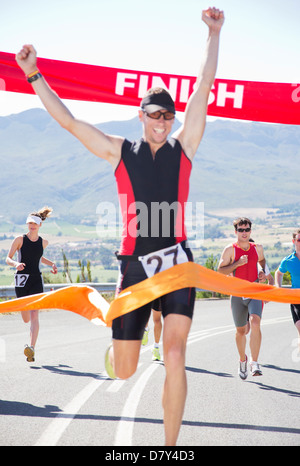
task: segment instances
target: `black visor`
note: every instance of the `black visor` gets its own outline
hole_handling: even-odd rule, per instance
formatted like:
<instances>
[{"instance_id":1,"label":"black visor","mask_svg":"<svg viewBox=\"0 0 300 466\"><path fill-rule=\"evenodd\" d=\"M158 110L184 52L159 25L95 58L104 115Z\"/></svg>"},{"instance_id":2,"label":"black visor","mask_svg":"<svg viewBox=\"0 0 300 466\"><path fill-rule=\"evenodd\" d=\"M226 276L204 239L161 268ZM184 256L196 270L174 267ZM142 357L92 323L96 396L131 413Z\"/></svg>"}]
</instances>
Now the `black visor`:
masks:
<instances>
[{"instance_id":1,"label":"black visor","mask_svg":"<svg viewBox=\"0 0 300 466\"><path fill-rule=\"evenodd\" d=\"M176 113L175 109L175 105L173 100L169 94L165 93L157 93L148 95L142 99L141 104L141 108L143 109L148 105L158 105L175 114Z\"/></svg>"}]
</instances>

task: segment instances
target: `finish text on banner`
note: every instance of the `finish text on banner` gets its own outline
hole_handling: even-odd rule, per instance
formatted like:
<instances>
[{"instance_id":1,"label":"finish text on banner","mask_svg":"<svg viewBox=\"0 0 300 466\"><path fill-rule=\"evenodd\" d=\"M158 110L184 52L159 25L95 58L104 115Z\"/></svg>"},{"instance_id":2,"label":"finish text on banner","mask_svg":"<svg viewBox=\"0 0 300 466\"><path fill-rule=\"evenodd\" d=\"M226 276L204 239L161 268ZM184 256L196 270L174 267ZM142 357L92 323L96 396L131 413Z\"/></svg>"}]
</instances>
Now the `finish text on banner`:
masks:
<instances>
[{"instance_id":1,"label":"finish text on banner","mask_svg":"<svg viewBox=\"0 0 300 466\"><path fill-rule=\"evenodd\" d=\"M195 77L111 68L42 58L38 58L38 67L50 85L58 94L63 99L82 100L133 106L139 106L141 99L148 88L157 86L166 88L173 97L178 111L184 111L188 99L192 92L196 81ZM251 81L242 81L223 79L216 79L210 94L208 106L208 115L229 118L266 122L299 125L300 123L300 84L294 83L261 82ZM0 52L0 90L33 94L33 90L16 63L14 54Z\"/></svg>"}]
</instances>

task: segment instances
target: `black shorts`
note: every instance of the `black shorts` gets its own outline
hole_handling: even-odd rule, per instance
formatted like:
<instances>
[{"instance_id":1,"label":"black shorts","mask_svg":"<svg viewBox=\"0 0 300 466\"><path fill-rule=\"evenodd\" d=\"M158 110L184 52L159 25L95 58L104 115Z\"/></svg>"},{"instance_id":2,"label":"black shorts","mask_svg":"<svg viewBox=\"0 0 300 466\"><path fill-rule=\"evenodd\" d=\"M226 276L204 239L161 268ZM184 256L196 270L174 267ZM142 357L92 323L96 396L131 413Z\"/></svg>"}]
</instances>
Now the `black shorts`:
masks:
<instances>
[{"instance_id":1,"label":"black shorts","mask_svg":"<svg viewBox=\"0 0 300 466\"><path fill-rule=\"evenodd\" d=\"M156 300L152 302L152 309L159 312L162 312L162 305L161 300L162 299L158 298Z\"/></svg>"},{"instance_id":2,"label":"black shorts","mask_svg":"<svg viewBox=\"0 0 300 466\"><path fill-rule=\"evenodd\" d=\"M16 297L18 298L36 294L43 293L44 290L42 276L41 274L29 274L29 276L24 286L16 286L15 289ZM19 283L22 284L22 274L18 274L20 278Z\"/></svg>"},{"instance_id":3,"label":"black shorts","mask_svg":"<svg viewBox=\"0 0 300 466\"><path fill-rule=\"evenodd\" d=\"M300 321L300 304L291 304L290 307L294 324L296 324L296 322Z\"/></svg>"},{"instance_id":4,"label":"black shorts","mask_svg":"<svg viewBox=\"0 0 300 466\"><path fill-rule=\"evenodd\" d=\"M184 315L192 319L193 315L195 299L195 288L184 288L170 293L166 295L162 296L158 299L113 320L112 327L112 338L120 340L141 340L146 326L150 316L151 310L153 308L162 312L163 318L170 314L177 314ZM120 272L117 293L125 289L146 279L147 276L140 261L120 261ZM186 248L185 250L190 261L194 260L190 249Z\"/></svg>"}]
</instances>

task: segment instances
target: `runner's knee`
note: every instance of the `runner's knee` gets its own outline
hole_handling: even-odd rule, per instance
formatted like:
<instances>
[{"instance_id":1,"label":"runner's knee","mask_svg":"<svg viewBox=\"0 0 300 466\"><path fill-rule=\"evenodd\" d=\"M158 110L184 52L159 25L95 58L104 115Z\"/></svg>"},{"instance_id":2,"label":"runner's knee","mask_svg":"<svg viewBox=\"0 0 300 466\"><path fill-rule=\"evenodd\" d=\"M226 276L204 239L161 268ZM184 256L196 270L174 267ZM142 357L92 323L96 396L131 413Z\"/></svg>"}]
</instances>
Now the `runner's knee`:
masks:
<instances>
[{"instance_id":1,"label":"runner's knee","mask_svg":"<svg viewBox=\"0 0 300 466\"><path fill-rule=\"evenodd\" d=\"M37 310L32 310L34 311L30 311L30 316L31 322L34 322L38 320L39 315L39 311Z\"/></svg>"},{"instance_id":2,"label":"runner's knee","mask_svg":"<svg viewBox=\"0 0 300 466\"><path fill-rule=\"evenodd\" d=\"M114 341L114 353L113 351L114 367L115 373L117 377L123 379L127 379L131 377L136 371L139 359L140 349L140 341Z\"/></svg>"},{"instance_id":3,"label":"runner's knee","mask_svg":"<svg viewBox=\"0 0 300 466\"><path fill-rule=\"evenodd\" d=\"M261 320L259 316L255 314L251 314L249 318L252 332L254 330L259 330L260 328L260 324Z\"/></svg>"},{"instance_id":4,"label":"runner's knee","mask_svg":"<svg viewBox=\"0 0 300 466\"><path fill-rule=\"evenodd\" d=\"M246 326L241 327L237 327L236 329L236 333L238 336L242 336L246 335L248 328L247 324Z\"/></svg>"}]
</instances>

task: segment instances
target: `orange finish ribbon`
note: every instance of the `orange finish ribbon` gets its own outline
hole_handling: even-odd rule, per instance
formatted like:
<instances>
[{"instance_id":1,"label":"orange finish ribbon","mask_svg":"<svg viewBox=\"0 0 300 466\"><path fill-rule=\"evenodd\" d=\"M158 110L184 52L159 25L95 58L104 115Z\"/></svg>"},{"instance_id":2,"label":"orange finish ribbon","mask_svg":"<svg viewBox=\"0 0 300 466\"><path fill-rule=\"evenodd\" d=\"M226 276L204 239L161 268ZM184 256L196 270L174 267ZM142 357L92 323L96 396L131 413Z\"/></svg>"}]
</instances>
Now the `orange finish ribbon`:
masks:
<instances>
[{"instance_id":1,"label":"orange finish ribbon","mask_svg":"<svg viewBox=\"0 0 300 466\"><path fill-rule=\"evenodd\" d=\"M163 295L183 288L194 287L224 294L266 301L272 301L286 303L300 304L300 289L279 288L269 285L249 282L238 278L224 275L192 262L188 262L174 266L122 291L110 305L94 288L86 286L71 286L47 293L37 294L0 303L0 313L42 309L63 309L79 314L94 323L111 327L113 319L132 311L150 302Z\"/></svg>"},{"instance_id":2,"label":"orange finish ribbon","mask_svg":"<svg viewBox=\"0 0 300 466\"><path fill-rule=\"evenodd\" d=\"M61 309L70 311L78 314L86 318L92 322L99 325L106 325L105 318L107 312L109 308L109 304L94 288L87 286L68 286L51 292L32 295L11 300L0 303L0 313L5 313L25 311L47 309Z\"/></svg>"}]
</instances>

